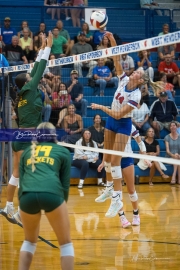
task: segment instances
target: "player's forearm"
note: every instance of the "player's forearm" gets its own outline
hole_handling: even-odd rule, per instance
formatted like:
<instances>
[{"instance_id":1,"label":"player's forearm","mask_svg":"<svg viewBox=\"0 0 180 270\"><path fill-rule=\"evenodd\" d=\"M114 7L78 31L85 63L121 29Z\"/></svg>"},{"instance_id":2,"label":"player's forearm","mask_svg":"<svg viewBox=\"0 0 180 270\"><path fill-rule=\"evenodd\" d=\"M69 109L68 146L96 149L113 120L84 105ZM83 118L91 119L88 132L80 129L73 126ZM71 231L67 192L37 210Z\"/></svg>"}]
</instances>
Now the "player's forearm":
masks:
<instances>
[{"instance_id":1,"label":"player's forearm","mask_svg":"<svg viewBox=\"0 0 180 270\"><path fill-rule=\"evenodd\" d=\"M101 105L99 105L99 109L103 111L109 115L110 116L117 120L122 118L127 114L133 110L133 107L131 107L128 105L126 105L119 110L120 111L115 111L111 109L108 108L108 107Z\"/></svg>"}]
</instances>

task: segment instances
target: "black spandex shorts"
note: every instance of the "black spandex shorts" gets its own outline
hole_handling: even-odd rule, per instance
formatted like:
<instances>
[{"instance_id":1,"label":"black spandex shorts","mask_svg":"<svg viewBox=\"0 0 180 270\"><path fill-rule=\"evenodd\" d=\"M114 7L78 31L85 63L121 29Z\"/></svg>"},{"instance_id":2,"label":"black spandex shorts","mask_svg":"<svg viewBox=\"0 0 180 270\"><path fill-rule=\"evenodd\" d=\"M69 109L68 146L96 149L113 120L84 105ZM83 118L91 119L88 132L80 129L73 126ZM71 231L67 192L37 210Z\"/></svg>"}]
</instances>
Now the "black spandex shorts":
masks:
<instances>
[{"instance_id":1,"label":"black spandex shorts","mask_svg":"<svg viewBox=\"0 0 180 270\"><path fill-rule=\"evenodd\" d=\"M24 192L20 198L19 203L20 201L20 209L24 212L30 214L36 214L43 210L46 212L50 212L57 208L58 207L64 202L64 198L62 198L58 195L46 192Z\"/></svg>"}]
</instances>

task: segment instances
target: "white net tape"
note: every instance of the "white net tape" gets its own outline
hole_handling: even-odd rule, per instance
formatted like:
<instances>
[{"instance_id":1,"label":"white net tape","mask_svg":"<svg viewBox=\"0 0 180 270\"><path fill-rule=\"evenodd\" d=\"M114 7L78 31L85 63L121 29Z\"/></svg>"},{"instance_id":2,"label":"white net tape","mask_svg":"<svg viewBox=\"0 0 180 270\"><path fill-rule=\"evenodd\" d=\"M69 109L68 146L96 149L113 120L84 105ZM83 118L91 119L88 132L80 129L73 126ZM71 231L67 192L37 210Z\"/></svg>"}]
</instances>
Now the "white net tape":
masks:
<instances>
[{"instance_id":1,"label":"white net tape","mask_svg":"<svg viewBox=\"0 0 180 270\"><path fill-rule=\"evenodd\" d=\"M147 155L141 154L131 153L118 151L103 149L96 148L76 145L66 143L62 142L58 142L58 145L75 149L80 149L82 150L96 152L105 154L114 155L120 156L125 158L130 157L145 160L156 161L168 164L180 165L180 160L176 159L166 158L154 156Z\"/></svg>"},{"instance_id":2,"label":"white net tape","mask_svg":"<svg viewBox=\"0 0 180 270\"><path fill-rule=\"evenodd\" d=\"M134 42L118 46L100 50L90 52L72 56L60 58L59 59L51 60L47 62L47 67L61 66L64 65L87 61L99 58L103 58L112 56L116 55L120 55L124 53L132 53L137 52L143 50L147 50L155 48L160 46L164 46L173 44L178 43L180 42L180 31L175 32L171 33L165 35L159 36ZM4 72L26 71L33 68L34 64L35 63L30 63L32 64L17 65L19 66L12 66L4 68Z\"/></svg>"}]
</instances>

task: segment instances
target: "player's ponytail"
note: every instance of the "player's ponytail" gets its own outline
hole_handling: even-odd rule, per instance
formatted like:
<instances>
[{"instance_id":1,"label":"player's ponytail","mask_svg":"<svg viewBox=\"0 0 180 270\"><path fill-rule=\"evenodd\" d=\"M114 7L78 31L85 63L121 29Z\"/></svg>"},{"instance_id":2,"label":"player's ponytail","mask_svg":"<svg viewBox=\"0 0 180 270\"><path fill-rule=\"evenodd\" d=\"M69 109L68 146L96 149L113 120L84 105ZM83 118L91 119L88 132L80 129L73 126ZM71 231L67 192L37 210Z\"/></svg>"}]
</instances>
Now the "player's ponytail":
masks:
<instances>
[{"instance_id":1,"label":"player's ponytail","mask_svg":"<svg viewBox=\"0 0 180 270\"><path fill-rule=\"evenodd\" d=\"M35 156L36 150L36 146L37 142L33 141L32 140L31 151L31 160L32 168L32 172L34 172L36 168L35 166L36 160L35 161L36 154Z\"/></svg>"},{"instance_id":2,"label":"player's ponytail","mask_svg":"<svg viewBox=\"0 0 180 270\"><path fill-rule=\"evenodd\" d=\"M154 93L154 95L158 97L160 92L164 91L165 87L165 83L163 81L159 81L153 82L149 77L148 73L145 72L143 75L143 77L142 77L144 81L143 84L144 86L144 84L148 84L148 82L151 87Z\"/></svg>"},{"instance_id":3,"label":"player's ponytail","mask_svg":"<svg viewBox=\"0 0 180 270\"><path fill-rule=\"evenodd\" d=\"M161 92L165 90L165 83L162 81L158 81L154 82L151 80L149 80L149 83L153 91L155 96L158 97L160 93Z\"/></svg>"}]
</instances>

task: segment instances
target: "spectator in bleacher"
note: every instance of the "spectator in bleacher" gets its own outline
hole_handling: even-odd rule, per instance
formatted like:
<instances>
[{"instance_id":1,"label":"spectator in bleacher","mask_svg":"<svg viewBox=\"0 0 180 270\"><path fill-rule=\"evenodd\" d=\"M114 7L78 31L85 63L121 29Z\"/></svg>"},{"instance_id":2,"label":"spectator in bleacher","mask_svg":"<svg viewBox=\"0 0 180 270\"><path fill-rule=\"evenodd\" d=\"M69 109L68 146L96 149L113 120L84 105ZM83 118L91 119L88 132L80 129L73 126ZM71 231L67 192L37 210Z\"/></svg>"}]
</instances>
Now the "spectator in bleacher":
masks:
<instances>
[{"instance_id":1,"label":"spectator in bleacher","mask_svg":"<svg viewBox=\"0 0 180 270\"><path fill-rule=\"evenodd\" d=\"M100 89L100 96L104 96L104 92L107 85L108 84L112 84L117 90L118 84L118 78L116 77L112 77L112 74L110 70L107 66L105 66L104 60L105 59L102 58L98 59L98 63L96 67L94 67L93 72L93 79L94 79L96 84L99 85Z\"/></svg>"},{"instance_id":2,"label":"spectator in bleacher","mask_svg":"<svg viewBox=\"0 0 180 270\"><path fill-rule=\"evenodd\" d=\"M149 106L149 93L147 84L145 84L140 87L141 93L142 98L144 103L148 106Z\"/></svg>"},{"instance_id":3,"label":"spectator in bleacher","mask_svg":"<svg viewBox=\"0 0 180 270\"><path fill-rule=\"evenodd\" d=\"M8 61L10 66L22 65L23 64L28 64L28 61L26 57L23 52L22 48L18 45L19 41L18 37L17 36L13 36L12 39L12 43L8 45L6 45L4 49L6 57ZM10 74L11 78L11 82L12 82L14 86L15 83L14 79L18 74L18 72L12 72Z\"/></svg>"},{"instance_id":4,"label":"spectator in bleacher","mask_svg":"<svg viewBox=\"0 0 180 270\"><path fill-rule=\"evenodd\" d=\"M29 30L28 36L32 39L33 39L33 34L29 27L28 22L26 21L22 21L21 26L21 30L22 31L18 32L18 37L19 39L23 37L24 35L23 30L24 28L28 28Z\"/></svg>"},{"instance_id":5,"label":"spectator in bleacher","mask_svg":"<svg viewBox=\"0 0 180 270\"><path fill-rule=\"evenodd\" d=\"M127 54L122 54L120 57L120 62L122 66L123 70L126 74L128 76L130 76L133 72L135 70L135 66L133 58Z\"/></svg>"},{"instance_id":6,"label":"spectator in bleacher","mask_svg":"<svg viewBox=\"0 0 180 270\"><path fill-rule=\"evenodd\" d=\"M155 156L159 156L160 152L160 148L158 140L155 140L154 137L155 133L153 128L149 128L146 133L146 137L145 138L144 143L146 147L146 151L147 155ZM153 184L152 180L155 174L155 173L157 169L163 179L165 179L169 178L169 176L165 174L164 174L163 170L166 170L165 166L163 164L156 161L152 161L150 166L150 170L149 185L152 186ZM141 168L138 163L137 165ZM149 164L149 162L147 163Z\"/></svg>"},{"instance_id":7,"label":"spectator in bleacher","mask_svg":"<svg viewBox=\"0 0 180 270\"><path fill-rule=\"evenodd\" d=\"M1 29L2 41L3 46L8 45L10 45L12 40L12 37L16 35L17 35L17 33L16 29L11 27L10 24L11 20L10 17L5 17L4 20L4 25Z\"/></svg>"},{"instance_id":8,"label":"spectator in bleacher","mask_svg":"<svg viewBox=\"0 0 180 270\"><path fill-rule=\"evenodd\" d=\"M90 151L89 150L75 149L73 158L72 165L80 169L80 178L78 186L79 190L83 188L84 180L86 177L89 168L95 169L97 172L97 177L98 177L97 181L97 185L101 186L105 186L102 179L105 174L104 168L101 172L97 170L102 161L99 158L99 153ZM85 146L89 147L98 148L97 143L93 140L92 139L91 132L87 129L85 129L82 134L82 136L76 143L77 146Z\"/></svg>"},{"instance_id":9,"label":"spectator in bleacher","mask_svg":"<svg viewBox=\"0 0 180 270\"><path fill-rule=\"evenodd\" d=\"M163 24L162 28L162 32L161 32L158 34L159 36L169 34L169 24L165 23L166 24ZM171 45L175 48L173 49L176 49L176 44Z\"/></svg>"},{"instance_id":10,"label":"spectator in bleacher","mask_svg":"<svg viewBox=\"0 0 180 270\"><path fill-rule=\"evenodd\" d=\"M82 117L86 117L87 115L87 105L88 103L86 99L83 99L83 86L78 80L78 71L76 70L72 70L71 73L71 79L66 83L68 91L68 92L71 96L71 101L74 105L76 109L80 110L81 115Z\"/></svg>"},{"instance_id":11,"label":"spectator in bleacher","mask_svg":"<svg viewBox=\"0 0 180 270\"><path fill-rule=\"evenodd\" d=\"M132 121L137 130L141 131L139 132L144 134L142 134L143 136L150 127L151 127L149 123L149 115L150 113L149 108L148 108L146 103L144 103L142 97L139 104L139 106L135 109L133 110L133 114Z\"/></svg>"},{"instance_id":12,"label":"spectator in bleacher","mask_svg":"<svg viewBox=\"0 0 180 270\"><path fill-rule=\"evenodd\" d=\"M68 43L67 39L62 36L59 35L59 29L56 27L54 27L53 32L53 43L51 51L51 53L55 55L55 58L65 57L68 53ZM66 51L64 54L63 49L63 45L66 45Z\"/></svg>"},{"instance_id":13,"label":"spectator in bleacher","mask_svg":"<svg viewBox=\"0 0 180 270\"><path fill-rule=\"evenodd\" d=\"M102 119L100 115L98 114L96 114L93 118L93 120L94 124L92 126L88 127L88 129L91 133L92 140L94 140L97 144L98 148L103 148L104 146L104 127L102 123Z\"/></svg>"},{"instance_id":14,"label":"spectator in bleacher","mask_svg":"<svg viewBox=\"0 0 180 270\"><path fill-rule=\"evenodd\" d=\"M173 60L175 57L175 50L173 45L165 45L167 46L162 46L158 48L158 54L159 62L164 61L166 57L166 55L170 55Z\"/></svg>"},{"instance_id":15,"label":"spectator in bleacher","mask_svg":"<svg viewBox=\"0 0 180 270\"><path fill-rule=\"evenodd\" d=\"M180 87L180 76L179 69L176 63L175 62L174 63L170 54L166 54L168 55L165 55L165 60L159 63L158 70L160 74L163 73L165 73L167 78L167 82L173 84L174 86L177 82Z\"/></svg>"},{"instance_id":16,"label":"spectator in bleacher","mask_svg":"<svg viewBox=\"0 0 180 270\"><path fill-rule=\"evenodd\" d=\"M158 3L157 3L152 0L140 0L141 9L142 8L155 10L153 9L160 9L163 7L160 7ZM162 16L162 14L161 10L156 10L157 14L160 16Z\"/></svg>"},{"instance_id":17,"label":"spectator in bleacher","mask_svg":"<svg viewBox=\"0 0 180 270\"><path fill-rule=\"evenodd\" d=\"M42 23L39 24L39 28L38 32L36 32L34 36L34 41L38 36L41 31L44 35L45 33L47 37L48 36L48 32L46 30L46 24L42 22Z\"/></svg>"},{"instance_id":18,"label":"spectator in bleacher","mask_svg":"<svg viewBox=\"0 0 180 270\"><path fill-rule=\"evenodd\" d=\"M51 86L52 90L51 93L57 92L59 89L59 88L61 81L61 77L59 76L54 76L54 77L49 79L51 79Z\"/></svg>"},{"instance_id":19,"label":"spectator in bleacher","mask_svg":"<svg viewBox=\"0 0 180 270\"><path fill-rule=\"evenodd\" d=\"M19 46L22 48L23 52L27 59L29 63L33 62L34 57L33 44L33 39L29 37L29 28L23 28L23 35L19 40Z\"/></svg>"},{"instance_id":20,"label":"spectator in bleacher","mask_svg":"<svg viewBox=\"0 0 180 270\"><path fill-rule=\"evenodd\" d=\"M100 41L99 46L98 44L96 49L98 50L105 49L112 47L111 46L111 44L107 36L103 36L102 40Z\"/></svg>"},{"instance_id":21,"label":"spectator in bleacher","mask_svg":"<svg viewBox=\"0 0 180 270\"><path fill-rule=\"evenodd\" d=\"M169 33L169 24L165 23L166 24L163 24L162 28L162 32L161 32L158 34L159 36L164 35Z\"/></svg>"},{"instance_id":22,"label":"spectator in bleacher","mask_svg":"<svg viewBox=\"0 0 180 270\"><path fill-rule=\"evenodd\" d=\"M169 134L164 138L166 147L166 157L172 158L180 160L180 136L177 132L177 123L173 121L172 121L169 126L170 132L170 134ZM176 175L178 172L178 179L177 183L180 185L180 165L173 165L174 168L171 181L170 184L176 184Z\"/></svg>"},{"instance_id":23,"label":"spectator in bleacher","mask_svg":"<svg viewBox=\"0 0 180 270\"><path fill-rule=\"evenodd\" d=\"M78 114L74 113L76 112L76 108L75 108L74 104L70 104L67 109L67 114L64 118L63 120L64 130L69 134L62 137L61 140L67 143L74 144L80 139L82 130L83 128L83 122L82 117Z\"/></svg>"},{"instance_id":24,"label":"spectator in bleacher","mask_svg":"<svg viewBox=\"0 0 180 270\"><path fill-rule=\"evenodd\" d=\"M144 51L139 51L138 54L138 58L137 56L136 61L138 68L143 68L144 72L147 73L148 77L153 81L154 75L154 71L152 67L152 59L150 53L150 51L148 50L142 50Z\"/></svg>"},{"instance_id":25,"label":"spectator in bleacher","mask_svg":"<svg viewBox=\"0 0 180 270\"><path fill-rule=\"evenodd\" d=\"M16 65L27 64L28 62L26 57L23 52L22 48L18 45L19 41L18 37L13 35L11 44L5 46L5 54L10 66Z\"/></svg>"},{"instance_id":26,"label":"spectator in bleacher","mask_svg":"<svg viewBox=\"0 0 180 270\"><path fill-rule=\"evenodd\" d=\"M71 9L71 15L73 27L78 27L82 26L80 24L80 15L82 10L77 8L78 9ZM80 7L84 6L84 1L82 0L71 0L72 6L75 7L82 6Z\"/></svg>"},{"instance_id":27,"label":"spectator in bleacher","mask_svg":"<svg viewBox=\"0 0 180 270\"><path fill-rule=\"evenodd\" d=\"M69 43L70 41L70 36L68 32L68 31L63 28L63 22L60 20L58 20L56 24L57 29L58 27L59 32L59 36L63 36Z\"/></svg>"},{"instance_id":28,"label":"spectator in bleacher","mask_svg":"<svg viewBox=\"0 0 180 270\"><path fill-rule=\"evenodd\" d=\"M93 41L93 35L91 31L89 30L89 26L85 21L82 25L81 29L78 33L77 38L76 36L77 41L76 42L80 41L79 40L79 36L81 32L84 32L85 36L85 42L90 44L92 47L94 46Z\"/></svg>"},{"instance_id":29,"label":"spectator in bleacher","mask_svg":"<svg viewBox=\"0 0 180 270\"><path fill-rule=\"evenodd\" d=\"M51 106L52 100L51 93L48 92L46 88L46 85L44 85L41 83L40 85L39 83L38 89L41 91L42 99L43 106L42 111L42 117L44 122L49 122L50 117L52 108Z\"/></svg>"},{"instance_id":30,"label":"spectator in bleacher","mask_svg":"<svg viewBox=\"0 0 180 270\"><path fill-rule=\"evenodd\" d=\"M109 57L108 57L104 58L104 60L105 66L109 67L110 71L111 71L113 76L117 75L116 74L114 63L113 59ZM102 39L102 40L99 45L98 45L96 49L99 50L103 49L107 49L107 48L111 47L110 41L109 41L108 37L104 36Z\"/></svg>"},{"instance_id":31,"label":"spectator in bleacher","mask_svg":"<svg viewBox=\"0 0 180 270\"><path fill-rule=\"evenodd\" d=\"M86 39L86 34L85 36L84 32L80 32L79 37L79 42L74 44L72 48L71 53L72 55L76 55L93 51L92 46L85 41ZM74 69L76 69L78 71L79 77L83 77L82 70L83 67L89 68L89 69L88 73L86 77L90 78L92 77L92 73L93 69L97 64L97 62L93 60L89 60L91 61L86 61L82 62L74 63Z\"/></svg>"},{"instance_id":32,"label":"spectator in bleacher","mask_svg":"<svg viewBox=\"0 0 180 270\"><path fill-rule=\"evenodd\" d=\"M59 36L63 36L68 42L68 49L67 51L67 46L65 45L63 45L63 51L66 52L67 55L69 55L71 51L72 46L74 45L74 41L70 39L70 35L69 35L68 31L63 28L63 22L60 20L58 20L56 24L56 26L59 30Z\"/></svg>"},{"instance_id":33,"label":"spectator in bleacher","mask_svg":"<svg viewBox=\"0 0 180 270\"><path fill-rule=\"evenodd\" d=\"M48 8L46 12L49 14L51 14L51 19L53 20L55 19L55 15L57 12L57 17L59 21L60 19L60 13L61 9L60 8L56 8L56 6L58 6L58 1L56 0L44 0L44 6L54 6L55 8Z\"/></svg>"},{"instance_id":34,"label":"spectator in bleacher","mask_svg":"<svg viewBox=\"0 0 180 270\"><path fill-rule=\"evenodd\" d=\"M67 88L65 84L61 82L59 86L59 88L57 92L53 92L52 95L52 109L50 122L54 123L52 124L59 127L63 119L67 112L67 108L69 105L71 100L71 96L68 93Z\"/></svg>"},{"instance_id":35,"label":"spectator in bleacher","mask_svg":"<svg viewBox=\"0 0 180 270\"><path fill-rule=\"evenodd\" d=\"M95 31L93 35L93 42L96 48L98 45L99 45L102 40L104 35L106 31L105 32L105 27L101 28L100 29Z\"/></svg>"},{"instance_id":36,"label":"spectator in bleacher","mask_svg":"<svg viewBox=\"0 0 180 270\"><path fill-rule=\"evenodd\" d=\"M49 67L49 71L52 72L50 73L56 76L61 76L61 66L51 66L53 67ZM50 60L55 60L55 55L54 54L50 54L49 59ZM51 61L50 62L51 64Z\"/></svg>"},{"instance_id":37,"label":"spectator in bleacher","mask_svg":"<svg viewBox=\"0 0 180 270\"><path fill-rule=\"evenodd\" d=\"M160 131L164 128L168 130L169 130L169 125L171 121L176 120L176 116L178 115L178 110L175 104L172 100L168 100L168 97L166 92L164 91L165 92L161 92L158 99L153 103L150 109L150 123L154 129L156 135L159 139L160 135Z\"/></svg>"},{"instance_id":38,"label":"spectator in bleacher","mask_svg":"<svg viewBox=\"0 0 180 270\"><path fill-rule=\"evenodd\" d=\"M165 86L164 88L164 92L165 90L168 96L168 100L169 99L175 102L175 98L173 97L175 97L175 93L174 86L173 84L167 82L167 76L166 74L162 72L161 74L160 72L160 78L159 76L160 81L164 82ZM159 95L156 96L159 97Z\"/></svg>"}]
</instances>

